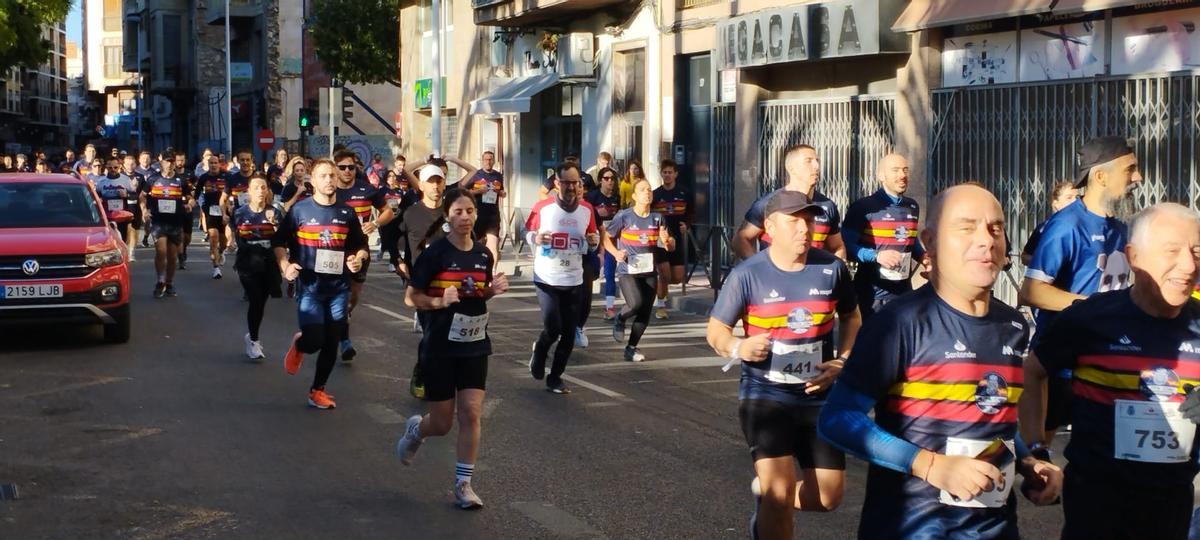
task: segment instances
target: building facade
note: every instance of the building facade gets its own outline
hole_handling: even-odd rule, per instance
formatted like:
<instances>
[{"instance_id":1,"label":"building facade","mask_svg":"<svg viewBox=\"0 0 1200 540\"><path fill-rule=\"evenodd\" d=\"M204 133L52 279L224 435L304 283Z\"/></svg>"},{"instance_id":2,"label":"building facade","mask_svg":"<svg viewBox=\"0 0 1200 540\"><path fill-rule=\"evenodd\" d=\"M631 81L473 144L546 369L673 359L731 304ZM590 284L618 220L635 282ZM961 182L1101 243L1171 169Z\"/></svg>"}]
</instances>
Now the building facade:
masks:
<instances>
[{"instance_id":1,"label":"building facade","mask_svg":"<svg viewBox=\"0 0 1200 540\"><path fill-rule=\"evenodd\" d=\"M124 35L122 0L83 0L82 5L83 31L82 35L83 73L89 95L103 133L92 133L96 137L102 136L114 144L123 147L129 147L137 113L137 78L134 72L126 71L124 62L126 41Z\"/></svg>"},{"instance_id":2,"label":"building facade","mask_svg":"<svg viewBox=\"0 0 1200 540\"><path fill-rule=\"evenodd\" d=\"M29 152L35 149L44 149L51 153L60 151L68 141L68 87L66 49L67 45L64 22L43 25L41 38L50 44L50 51L45 61L33 68L11 68L6 77L0 79L0 138L7 152Z\"/></svg>"}]
</instances>

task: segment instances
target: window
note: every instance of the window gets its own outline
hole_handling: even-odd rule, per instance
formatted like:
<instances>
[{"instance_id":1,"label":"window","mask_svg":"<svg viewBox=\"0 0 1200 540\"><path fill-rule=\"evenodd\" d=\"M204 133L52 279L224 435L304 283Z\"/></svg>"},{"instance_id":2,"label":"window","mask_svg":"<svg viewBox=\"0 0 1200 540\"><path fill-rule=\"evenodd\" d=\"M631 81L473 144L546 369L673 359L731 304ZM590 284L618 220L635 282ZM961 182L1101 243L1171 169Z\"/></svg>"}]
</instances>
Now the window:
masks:
<instances>
[{"instance_id":1,"label":"window","mask_svg":"<svg viewBox=\"0 0 1200 540\"><path fill-rule=\"evenodd\" d=\"M104 0L103 5L103 31L122 31L122 0Z\"/></svg>"},{"instance_id":2,"label":"window","mask_svg":"<svg viewBox=\"0 0 1200 540\"><path fill-rule=\"evenodd\" d=\"M15 183L0 185L0 224L0 228L29 227L74 227L103 225L95 202L86 187L74 184L23 184Z\"/></svg>"},{"instance_id":3,"label":"window","mask_svg":"<svg viewBox=\"0 0 1200 540\"><path fill-rule=\"evenodd\" d=\"M615 60L614 108L619 112L639 112L645 110L645 49L639 49L633 51L618 53Z\"/></svg>"},{"instance_id":4,"label":"window","mask_svg":"<svg viewBox=\"0 0 1200 540\"><path fill-rule=\"evenodd\" d=\"M424 60L431 57L433 42L432 6L430 0L421 0L418 25L422 33L420 55L421 60L419 72L421 78L432 78L434 69L431 62ZM453 18L454 4L453 0L443 0L440 4L440 10L443 20L439 61L443 77L447 76L450 69L453 65L452 60L454 52L453 47L453 33L454 29Z\"/></svg>"},{"instance_id":5,"label":"window","mask_svg":"<svg viewBox=\"0 0 1200 540\"><path fill-rule=\"evenodd\" d=\"M121 46L104 46L104 71L105 77L110 79L121 78L123 74L122 62L123 58L123 50Z\"/></svg>"},{"instance_id":6,"label":"window","mask_svg":"<svg viewBox=\"0 0 1200 540\"><path fill-rule=\"evenodd\" d=\"M163 15L161 20L162 50L162 75L164 80L179 82L182 58L181 41L184 37L181 28L181 19L179 15Z\"/></svg>"}]
</instances>

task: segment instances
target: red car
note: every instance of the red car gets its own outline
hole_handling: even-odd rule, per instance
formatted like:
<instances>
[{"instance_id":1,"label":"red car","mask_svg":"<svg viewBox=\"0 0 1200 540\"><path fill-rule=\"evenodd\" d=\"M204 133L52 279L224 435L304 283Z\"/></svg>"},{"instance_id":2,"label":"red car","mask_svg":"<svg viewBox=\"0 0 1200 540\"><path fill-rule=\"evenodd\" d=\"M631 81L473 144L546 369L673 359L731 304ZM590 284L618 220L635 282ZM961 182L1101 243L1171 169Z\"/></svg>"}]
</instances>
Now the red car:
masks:
<instances>
[{"instance_id":1,"label":"red car","mask_svg":"<svg viewBox=\"0 0 1200 540\"><path fill-rule=\"evenodd\" d=\"M105 341L126 343L130 336L130 279L127 261L129 248L112 225L130 222L134 215L122 209L108 212L89 183L69 175L53 174L0 174L0 325L51 323L56 324L103 324Z\"/></svg>"}]
</instances>

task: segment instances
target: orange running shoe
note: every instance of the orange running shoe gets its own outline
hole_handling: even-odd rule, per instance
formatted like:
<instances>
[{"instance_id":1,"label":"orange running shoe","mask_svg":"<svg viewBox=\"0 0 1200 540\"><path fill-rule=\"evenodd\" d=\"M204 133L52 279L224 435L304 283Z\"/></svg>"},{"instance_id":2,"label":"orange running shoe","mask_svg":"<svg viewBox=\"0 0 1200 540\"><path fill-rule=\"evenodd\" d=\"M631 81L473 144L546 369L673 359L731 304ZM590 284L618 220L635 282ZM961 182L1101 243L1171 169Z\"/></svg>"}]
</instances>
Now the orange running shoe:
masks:
<instances>
[{"instance_id":1,"label":"orange running shoe","mask_svg":"<svg viewBox=\"0 0 1200 540\"><path fill-rule=\"evenodd\" d=\"M309 394L308 402L310 406L320 409L331 409L336 407L336 403L332 399L333 397L325 392L324 389L312 389Z\"/></svg>"},{"instance_id":2,"label":"orange running shoe","mask_svg":"<svg viewBox=\"0 0 1200 540\"><path fill-rule=\"evenodd\" d=\"M303 333L297 332L294 336L290 347L285 355L284 362L284 366L285 370L288 374L293 375L297 373L301 365L303 359L303 355L297 348L297 343Z\"/></svg>"}]
</instances>

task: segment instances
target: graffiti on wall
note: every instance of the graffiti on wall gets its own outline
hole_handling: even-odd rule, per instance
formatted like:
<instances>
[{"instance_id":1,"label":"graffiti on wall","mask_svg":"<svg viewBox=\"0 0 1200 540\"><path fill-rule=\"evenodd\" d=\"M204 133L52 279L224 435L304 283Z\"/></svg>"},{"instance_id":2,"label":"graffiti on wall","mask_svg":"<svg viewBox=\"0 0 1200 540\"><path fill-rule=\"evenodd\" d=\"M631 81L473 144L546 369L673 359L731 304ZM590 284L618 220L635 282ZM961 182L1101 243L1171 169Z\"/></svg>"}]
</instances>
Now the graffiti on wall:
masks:
<instances>
[{"instance_id":1,"label":"graffiti on wall","mask_svg":"<svg viewBox=\"0 0 1200 540\"><path fill-rule=\"evenodd\" d=\"M1189 9L1122 17L1113 19L1113 43L1112 74L1167 72L1200 68L1200 33L1196 30L1200 21L1200 9Z\"/></svg>"},{"instance_id":2,"label":"graffiti on wall","mask_svg":"<svg viewBox=\"0 0 1200 540\"><path fill-rule=\"evenodd\" d=\"M396 139L387 135L340 135L335 137L335 144L341 144L357 154L362 163L369 164L374 154L379 154L385 164L390 163L395 151L392 146ZM329 139L328 135L312 135L307 138L308 155L316 157L328 156L330 152Z\"/></svg>"},{"instance_id":3,"label":"graffiti on wall","mask_svg":"<svg viewBox=\"0 0 1200 540\"><path fill-rule=\"evenodd\" d=\"M1103 21L1086 21L1080 23L1068 24L1023 30L1021 36L1020 80L1025 81L1034 81L1089 77L1104 74L1105 25Z\"/></svg>"},{"instance_id":4,"label":"graffiti on wall","mask_svg":"<svg viewBox=\"0 0 1200 540\"><path fill-rule=\"evenodd\" d=\"M945 39L942 55L943 75L943 85L947 87L1009 83L1016 81L1016 43L1017 37L1014 31Z\"/></svg>"}]
</instances>

